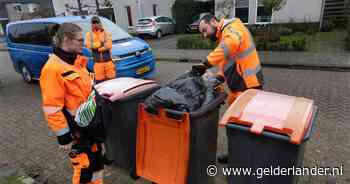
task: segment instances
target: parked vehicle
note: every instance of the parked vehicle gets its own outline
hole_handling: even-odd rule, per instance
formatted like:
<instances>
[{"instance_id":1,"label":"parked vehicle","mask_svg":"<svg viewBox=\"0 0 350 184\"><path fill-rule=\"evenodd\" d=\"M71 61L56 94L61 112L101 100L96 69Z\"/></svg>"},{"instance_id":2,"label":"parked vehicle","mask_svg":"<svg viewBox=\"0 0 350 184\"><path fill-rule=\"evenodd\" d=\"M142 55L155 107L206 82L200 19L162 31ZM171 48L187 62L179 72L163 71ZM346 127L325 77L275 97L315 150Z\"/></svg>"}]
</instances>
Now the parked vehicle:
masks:
<instances>
[{"instance_id":1,"label":"parked vehicle","mask_svg":"<svg viewBox=\"0 0 350 184\"><path fill-rule=\"evenodd\" d=\"M156 16L152 17L148 17L140 19L139 18L138 25L136 25L136 30L137 35L141 36L146 35L150 35L159 39L164 35L167 34L174 34L175 32L175 23L171 18L164 16Z\"/></svg>"},{"instance_id":2,"label":"parked vehicle","mask_svg":"<svg viewBox=\"0 0 350 184\"><path fill-rule=\"evenodd\" d=\"M198 15L193 18L193 22L190 24L186 25L185 29L187 33L198 33L199 31L199 22L202 17L208 14L210 14L210 12L204 12L206 13L202 13Z\"/></svg>"},{"instance_id":3,"label":"parked vehicle","mask_svg":"<svg viewBox=\"0 0 350 184\"><path fill-rule=\"evenodd\" d=\"M67 22L75 23L83 29L83 36L87 32L91 30L90 16L68 16L64 17L59 17L29 20L10 23L7 26L7 38L6 38L8 50L14 66L15 70L22 75L23 80L30 83L34 79L39 79L42 68L48 59L49 54L53 52L53 44L52 39L58 29L60 24ZM117 70L117 77L129 76L130 77L152 77L155 72L155 60L150 47L146 42L138 38L130 36L130 35L108 19L100 17L102 23L105 29L112 34L113 45L112 50L112 58ZM93 71L93 62L91 53L87 48L83 48L83 54L89 58L88 67L89 71Z\"/></svg>"}]
</instances>

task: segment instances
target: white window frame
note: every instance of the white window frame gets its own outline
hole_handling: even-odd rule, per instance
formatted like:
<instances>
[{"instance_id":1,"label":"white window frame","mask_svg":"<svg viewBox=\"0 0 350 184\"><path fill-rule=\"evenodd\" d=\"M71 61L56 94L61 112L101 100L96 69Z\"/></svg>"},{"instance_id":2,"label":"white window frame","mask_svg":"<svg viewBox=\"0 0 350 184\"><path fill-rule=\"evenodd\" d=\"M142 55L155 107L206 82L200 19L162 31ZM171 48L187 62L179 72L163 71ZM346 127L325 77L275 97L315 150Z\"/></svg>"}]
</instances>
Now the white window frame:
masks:
<instances>
[{"instance_id":1,"label":"white window frame","mask_svg":"<svg viewBox=\"0 0 350 184\"><path fill-rule=\"evenodd\" d=\"M250 5L248 2L248 21L246 23L242 21L243 24L245 25L249 25L249 15ZM237 9L236 2L237 0L234 0L234 17L236 17L236 7Z\"/></svg>"},{"instance_id":2,"label":"white window frame","mask_svg":"<svg viewBox=\"0 0 350 184\"><path fill-rule=\"evenodd\" d=\"M262 25L268 24L272 24L274 22L272 20L273 16L272 11L271 14L271 19L270 20L272 21L269 22L257 22L258 17L257 12L259 7L258 0L256 0L256 4L255 17L255 24Z\"/></svg>"}]
</instances>

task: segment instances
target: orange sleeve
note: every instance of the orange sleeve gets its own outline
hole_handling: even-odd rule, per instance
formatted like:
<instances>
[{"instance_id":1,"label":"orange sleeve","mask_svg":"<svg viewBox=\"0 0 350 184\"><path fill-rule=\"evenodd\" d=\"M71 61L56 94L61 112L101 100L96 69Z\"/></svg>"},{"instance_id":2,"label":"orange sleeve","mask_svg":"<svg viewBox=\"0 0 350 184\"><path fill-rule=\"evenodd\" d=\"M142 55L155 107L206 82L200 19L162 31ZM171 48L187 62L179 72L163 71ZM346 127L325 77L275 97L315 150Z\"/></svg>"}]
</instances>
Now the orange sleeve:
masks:
<instances>
[{"instance_id":1,"label":"orange sleeve","mask_svg":"<svg viewBox=\"0 0 350 184\"><path fill-rule=\"evenodd\" d=\"M223 62L223 61L228 60L230 56L232 56L238 49L240 45L240 41L238 37L236 36L225 36L216 48L207 56L207 60L209 63L210 64L216 66Z\"/></svg>"},{"instance_id":2,"label":"orange sleeve","mask_svg":"<svg viewBox=\"0 0 350 184\"><path fill-rule=\"evenodd\" d=\"M43 68L40 79L40 84L42 96L43 104L43 108L45 117L48 123L49 128L56 134L59 143L63 145L71 142L72 140L70 136L70 130L66 119L62 111L64 106L64 96L65 94L63 81L59 78L61 78L60 73L51 66L48 66Z\"/></svg>"}]
</instances>

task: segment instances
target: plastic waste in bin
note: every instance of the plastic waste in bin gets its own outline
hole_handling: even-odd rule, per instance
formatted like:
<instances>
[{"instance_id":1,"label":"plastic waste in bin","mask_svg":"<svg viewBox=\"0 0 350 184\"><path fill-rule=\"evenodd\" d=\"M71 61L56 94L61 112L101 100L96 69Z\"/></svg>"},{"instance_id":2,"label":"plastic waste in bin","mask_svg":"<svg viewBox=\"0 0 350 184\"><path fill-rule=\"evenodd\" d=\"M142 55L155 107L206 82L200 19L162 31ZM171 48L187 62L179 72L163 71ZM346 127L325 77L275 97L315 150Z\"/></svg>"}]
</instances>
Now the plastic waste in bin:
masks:
<instances>
[{"instance_id":1,"label":"plastic waste in bin","mask_svg":"<svg viewBox=\"0 0 350 184\"><path fill-rule=\"evenodd\" d=\"M136 139L137 127L138 107L139 103L142 103L147 97L160 88L159 84L155 81L132 78L124 77L126 78L118 78L101 83L95 86L96 90L101 94L108 97L107 104L111 112L104 115L105 124L106 134L106 146L107 156L114 161L115 164L120 167L129 171L131 177L136 178Z\"/></svg>"},{"instance_id":2,"label":"plastic waste in bin","mask_svg":"<svg viewBox=\"0 0 350 184\"><path fill-rule=\"evenodd\" d=\"M293 173L281 175L277 173L284 169L300 167L302 164L304 152L305 144L309 138L315 120L317 109L314 105L313 100L257 90L251 89L243 93L228 109L220 121L220 125L225 125L228 139L228 153L229 151L228 164L228 168L245 168L250 169L255 174L247 175L230 175L228 179L230 184L251 184L256 183L279 184L281 183L286 184L296 183L298 178L292 175ZM263 171L269 173L263 176Z\"/></svg>"},{"instance_id":3,"label":"plastic waste in bin","mask_svg":"<svg viewBox=\"0 0 350 184\"><path fill-rule=\"evenodd\" d=\"M220 106L226 98L226 94L218 93L213 100L196 111L190 113L166 109L158 109L158 113L154 114L146 111L143 104L140 104L137 140L137 175L159 184L182 184L186 183L195 184L204 184L209 183L214 179L207 175L207 166L215 164L216 160L217 138L217 132Z\"/></svg>"}]
</instances>

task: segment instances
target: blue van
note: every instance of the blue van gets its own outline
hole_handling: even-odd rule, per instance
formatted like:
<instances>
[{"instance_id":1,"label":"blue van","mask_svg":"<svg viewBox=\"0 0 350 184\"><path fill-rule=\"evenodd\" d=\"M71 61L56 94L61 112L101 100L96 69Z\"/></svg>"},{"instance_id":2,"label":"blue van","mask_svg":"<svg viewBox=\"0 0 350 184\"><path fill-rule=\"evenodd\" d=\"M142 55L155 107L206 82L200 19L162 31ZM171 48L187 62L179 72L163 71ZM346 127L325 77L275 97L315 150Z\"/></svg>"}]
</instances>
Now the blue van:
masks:
<instances>
[{"instance_id":1,"label":"blue van","mask_svg":"<svg viewBox=\"0 0 350 184\"><path fill-rule=\"evenodd\" d=\"M10 23L6 26L7 32L7 45L15 70L22 75L23 80L29 83L33 81L33 79L39 79L42 68L48 59L49 54L53 52L52 39L58 29L60 24L68 22L78 24L83 30L83 36L87 32L91 30L90 16L68 16L64 17L59 17L21 21ZM150 78L154 76L155 72L155 60L150 47L146 42L138 38L130 36L130 35L108 19L100 17L102 23L105 29L112 34L113 47L112 48L112 58L117 70L117 77L121 77L125 76L143 78ZM83 54L89 58L88 69L93 72L93 62L91 52L86 48L83 49Z\"/></svg>"}]
</instances>

